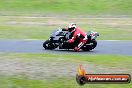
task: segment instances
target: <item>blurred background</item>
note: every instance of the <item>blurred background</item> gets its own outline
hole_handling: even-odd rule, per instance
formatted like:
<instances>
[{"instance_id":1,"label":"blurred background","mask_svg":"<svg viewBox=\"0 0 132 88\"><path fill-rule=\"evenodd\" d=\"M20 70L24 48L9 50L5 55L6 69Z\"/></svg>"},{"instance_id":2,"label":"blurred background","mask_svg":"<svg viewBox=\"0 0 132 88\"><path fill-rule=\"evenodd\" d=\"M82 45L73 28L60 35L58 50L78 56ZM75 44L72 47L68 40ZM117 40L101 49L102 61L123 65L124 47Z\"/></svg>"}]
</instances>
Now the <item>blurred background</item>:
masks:
<instances>
[{"instance_id":1,"label":"blurred background","mask_svg":"<svg viewBox=\"0 0 132 88\"><path fill-rule=\"evenodd\" d=\"M119 48L119 51L116 46L112 46L108 47L114 54L98 54L102 50L97 50L89 52L78 52L80 53L65 51L49 51L43 49L42 44L44 40L48 39L52 31L61 28L67 27L69 23L73 22L77 24L77 26L84 30L86 32L91 30L99 32L100 36L96 40L104 40L100 42L105 46L100 46L107 50L107 44L121 44L125 47L121 47L126 53L131 49L132 31L132 0L0 0L0 47L1 45L0 52L0 88L83 88L132 88L132 83L123 85L119 84L91 84L80 86L76 83L75 76L77 72L77 68L81 62L88 74L89 73L128 73L132 74L132 56L124 55L117 55L114 50L118 52L118 53L123 52ZM26 49L20 46L24 46L30 47L31 51L34 50L42 52L40 53L26 53L15 52L17 53L9 52L3 52L7 50L13 51L13 49L19 51L19 49L25 50L29 51L29 48ZM125 48L127 42L131 42L126 46L131 48ZM68 52L65 54L63 53Z\"/></svg>"},{"instance_id":2,"label":"blurred background","mask_svg":"<svg viewBox=\"0 0 132 88\"><path fill-rule=\"evenodd\" d=\"M132 38L131 31L132 33L132 4L132 0L81 0L31 0L0 0L0 38L9 39L46 39L50 36L48 36L51 32L52 31L58 28L65 27L70 23L73 22L77 23L78 26L87 32L87 31L92 30L99 32L102 36L98 39L105 40L131 40Z\"/></svg>"}]
</instances>

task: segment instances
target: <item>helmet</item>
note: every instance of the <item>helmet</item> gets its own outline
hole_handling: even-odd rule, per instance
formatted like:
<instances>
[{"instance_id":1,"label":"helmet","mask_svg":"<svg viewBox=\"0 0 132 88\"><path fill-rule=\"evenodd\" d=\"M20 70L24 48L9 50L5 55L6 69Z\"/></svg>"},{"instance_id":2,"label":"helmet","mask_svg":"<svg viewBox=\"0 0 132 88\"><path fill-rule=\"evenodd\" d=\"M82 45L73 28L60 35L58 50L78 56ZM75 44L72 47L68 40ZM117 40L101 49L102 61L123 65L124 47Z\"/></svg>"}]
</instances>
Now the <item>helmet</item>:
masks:
<instances>
[{"instance_id":1,"label":"helmet","mask_svg":"<svg viewBox=\"0 0 132 88\"><path fill-rule=\"evenodd\" d=\"M71 23L70 25L69 23L68 30L70 32L71 32L75 31L76 25L75 23Z\"/></svg>"}]
</instances>

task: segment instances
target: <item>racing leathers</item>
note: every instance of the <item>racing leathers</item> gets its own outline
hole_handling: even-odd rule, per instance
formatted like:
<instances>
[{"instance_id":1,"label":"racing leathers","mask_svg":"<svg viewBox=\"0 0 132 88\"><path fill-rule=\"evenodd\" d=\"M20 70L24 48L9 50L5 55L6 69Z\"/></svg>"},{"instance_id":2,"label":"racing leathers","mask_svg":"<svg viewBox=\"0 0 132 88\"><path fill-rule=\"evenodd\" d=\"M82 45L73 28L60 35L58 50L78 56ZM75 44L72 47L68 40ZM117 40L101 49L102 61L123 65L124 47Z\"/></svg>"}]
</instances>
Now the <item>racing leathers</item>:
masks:
<instances>
[{"instance_id":1,"label":"racing leathers","mask_svg":"<svg viewBox=\"0 0 132 88\"><path fill-rule=\"evenodd\" d=\"M87 41L87 34L79 28L75 28L75 32L74 30L72 38L68 40L68 43L72 43L77 39L75 38L79 38L80 42L77 47L73 48L75 49L73 50L77 52L81 50L80 49Z\"/></svg>"}]
</instances>

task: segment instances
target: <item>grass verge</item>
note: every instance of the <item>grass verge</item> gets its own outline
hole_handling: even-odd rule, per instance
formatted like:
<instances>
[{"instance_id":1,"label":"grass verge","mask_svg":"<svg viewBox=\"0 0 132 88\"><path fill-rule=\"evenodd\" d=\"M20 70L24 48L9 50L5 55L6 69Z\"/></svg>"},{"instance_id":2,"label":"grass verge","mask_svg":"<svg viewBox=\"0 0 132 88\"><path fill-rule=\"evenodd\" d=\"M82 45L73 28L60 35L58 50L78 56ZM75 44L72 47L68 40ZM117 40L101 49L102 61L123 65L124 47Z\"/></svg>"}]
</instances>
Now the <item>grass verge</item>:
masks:
<instances>
[{"instance_id":1,"label":"grass verge","mask_svg":"<svg viewBox=\"0 0 132 88\"><path fill-rule=\"evenodd\" d=\"M34 14L43 15L51 14L52 15L56 14L63 15L67 14L78 15L87 14L85 15L93 14L91 15L106 14L115 14L119 15L122 14L131 15L132 13L132 7L131 5L132 1L130 0L112 0L109 1L105 0L99 0L95 1L91 0L82 0L84 1L76 0L55 0L57 1L51 0L46 1L42 0L24 0L18 1L14 0L10 1L11 0L7 0L5 1L1 1L0 6L0 8L1 14L6 15L6 14L11 15L30 15Z\"/></svg>"},{"instance_id":2,"label":"grass verge","mask_svg":"<svg viewBox=\"0 0 132 88\"><path fill-rule=\"evenodd\" d=\"M60 59L64 60L60 62L61 64L64 63L64 64L67 62L83 63L87 64L88 62L98 65L96 66L100 66L100 65L106 68L109 67L115 67L119 69L131 69L131 67L132 59L131 61L132 56L127 56L109 55L89 55L75 54L69 55L71 54L66 55L52 54L20 54L4 53L0 53L0 60L3 59L8 59L12 60L12 61L16 59L16 58L21 60L25 62L31 62L35 60L42 61L46 62L47 61L51 62L60 61ZM23 75L18 74L18 75L9 76L5 75L0 75L0 87L3 88L48 88L81 88L81 87L85 88L89 87L94 88L118 88L116 87L123 88L131 88L132 86L131 82L130 84L88 84L83 86L79 86L76 82L75 79L76 78L72 76L70 77L64 76L66 77L60 77L56 76L52 78L52 77L48 79L47 78L39 79L33 79L23 74Z\"/></svg>"},{"instance_id":3,"label":"grass verge","mask_svg":"<svg viewBox=\"0 0 132 88\"><path fill-rule=\"evenodd\" d=\"M0 35L0 39L46 39L44 40L48 39L52 31L56 29L66 27L68 24L69 23L73 22L78 23L76 24L86 32L90 30L96 31L99 32L100 36L97 38L100 40L132 40L132 34L131 36L132 30L131 31L132 25L132 23L131 18L95 18L91 19L91 18L82 19L84 18L75 18L77 19L71 18L58 18L50 17L52 18L38 17L34 18L18 16L0 16Z\"/></svg>"},{"instance_id":4,"label":"grass verge","mask_svg":"<svg viewBox=\"0 0 132 88\"><path fill-rule=\"evenodd\" d=\"M41 80L29 79L25 77L20 77L22 78L15 76L10 76L8 77L0 76L1 77L0 82L0 87L3 88L83 88L81 87L86 88L130 88L132 87L132 83L128 84L87 84L83 86L81 86L77 84L74 78L66 79L68 78L59 78L47 80Z\"/></svg>"},{"instance_id":5,"label":"grass verge","mask_svg":"<svg viewBox=\"0 0 132 88\"><path fill-rule=\"evenodd\" d=\"M132 60L132 56L128 56L114 55L88 55L82 54L84 55L80 54L71 54L73 55L67 54L69 55L65 54L61 55L57 54L9 54L11 53L7 54L7 53L5 54L0 54L1 58L1 59L8 58L13 60L13 58L18 58L25 61L37 60L41 60L50 61L54 62L56 60L61 59L65 60L63 62L67 61L70 62L74 62L79 63L88 62L103 66L104 68L105 66L108 67L124 68L129 68L130 70L132 61L131 58Z\"/></svg>"}]
</instances>

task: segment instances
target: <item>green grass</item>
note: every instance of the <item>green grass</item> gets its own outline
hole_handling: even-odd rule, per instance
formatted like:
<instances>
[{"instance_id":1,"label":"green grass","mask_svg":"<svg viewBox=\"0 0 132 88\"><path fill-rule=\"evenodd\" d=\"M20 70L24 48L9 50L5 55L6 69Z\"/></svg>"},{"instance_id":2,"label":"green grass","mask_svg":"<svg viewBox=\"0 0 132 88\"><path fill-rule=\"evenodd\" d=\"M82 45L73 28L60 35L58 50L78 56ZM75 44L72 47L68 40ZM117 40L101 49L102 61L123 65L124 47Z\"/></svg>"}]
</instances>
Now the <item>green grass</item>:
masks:
<instances>
[{"instance_id":1,"label":"green grass","mask_svg":"<svg viewBox=\"0 0 132 88\"><path fill-rule=\"evenodd\" d=\"M85 62L89 62L100 65L105 66L112 67L110 66L115 67L121 67L123 66L121 65L125 65L123 67L125 68L130 68L132 61L132 56L128 56L112 55L86 55L78 54L68 55L70 54L66 55L68 54L63 55L59 55L55 54L51 55L52 54L34 54L36 55L32 54L28 54L24 55L20 55L21 58L27 58L29 60L28 58L33 59L39 58L39 60L44 59L42 58L47 59L49 59L47 58L54 60L52 59L59 58L64 58L65 60L77 62L82 62L80 61Z\"/></svg>"},{"instance_id":2,"label":"green grass","mask_svg":"<svg viewBox=\"0 0 132 88\"><path fill-rule=\"evenodd\" d=\"M43 60L55 62L53 61L60 59L64 59L64 63L66 61L73 62L77 62L75 63L81 62L79 63L83 62L82 63L90 62L95 64L100 65L104 67L110 67L125 68L131 68L132 58L132 56L115 55L91 55L83 54L83 55L78 53L77 55L76 53L71 55L69 54L60 55L58 54L14 54L2 53L0 54L1 58L0 56L1 60L3 58L8 58L13 60L13 58L18 58L24 61L39 60Z\"/></svg>"},{"instance_id":3,"label":"green grass","mask_svg":"<svg viewBox=\"0 0 132 88\"><path fill-rule=\"evenodd\" d=\"M131 25L126 25L128 24L132 24L131 22L132 18L113 20L114 19L108 20L110 19L102 20L94 19L92 20L88 19L84 20L80 19L74 20L70 18L69 19L65 18L59 18L60 16L63 17L67 17L65 16L72 17L93 15L96 16L101 15L102 17L106 15L118 16L123 15L127 15L132 16L132 0L77 0L25 0L0 0L0 15L25 16L58 16L58 18L56 19L35 18L35 19L31 18L15 17L7 17L1 16L0 19L0 39L48 39L50 35L51 32L55 29L59 27L65 27L71 20L78 23L80 27L87 31L92 29L100 33L100 37L97 39L104 40L132 40L132 29ZM0 57L0 59L12 59L16 58L20 59L25 62L32 61L33 59L38 60L52 61L53 62L57 59L63 59L64 61L63 63L67 61L70 62L81 63L85 63L89 62L94 64L98 66L102 66L108 68L115 67L121 69L129 69L130 72L131 70L132 56L107 55L85 55L77 54L69 55L71 54L66 55L46 54L10 54L6 53L2 54L1 52ZM19 75L17 75L12 76L0 75L0 88L83 88L118 88L130 88L132 87L132 83L128 84L90 84L82 86L80 86L76 83L75 78L76 77L64 77L60 78L58 77L47 79L41 79L43 80L36 79L32 79L26 76L17 74ZM21 24L18 22L38 22L35 24ZM38 23L46 23L46 25L35 25ZM114 25L109 24L110 23L114 23L119 25ZM13 24L10 22L15 22L19 24ZM54 25L53 23L58 23ZM59 23L64 23L65 24L61 24ZM104 24L104 23L109 23L108 24ZM102 24L98 24L98 23L102 23ZM80 23L82 22L83 24Z\"/></svg>"},{"instance_id":4,"label":"green grass","mask_svg":"<svg viewBox=\"0 0 132 88\"><path fill-rule=\"evenodd\" d=\"M51 33L55 28L54 26L49 26L51 27L47 26L49 27L37 26L16 26L18 25L14 26L11 25L7 26L0 26L0 38L3 39L48 39Z\"/></svg>"},{"instance_id":5,"label":"green grass","mask_svg":"<svg viewBox=\"0 0 132 88\"><path fill-rule=\"evenodd\" d=\"M78 85L75 80L76 79L70 78L71 79L65 78L61 78L49 80L40 80L30 79L26 77L9 76L8 77L0 76L1 77L0 82L0 88L83 88L81 87L86 88L130 88L132 87L132 83L128 84L87 84L83 86Z\"/></svg>"},{"instance_id":6,"label":"green grass","mask_svg":"<svg viewBox=\"0 0 132 88\"><path fill-rule=\"evenodd\" d=\"M52 31L56 29L65 27L70 23L72 18L52 18L27 18L19 16L0 16L0 35L0 39L48 39ZM92 19L81 19L77 18L79 19L73 19L72 21L76 23L81 28L86 32L90 30L96 31L99 32L100 36L97 38L100 40L132 40L132 32L131 28L132 28L130 24L132 19L130 18L113 19L109 18L99 19L94 18Z\"/></svg>"},{"instance_id":7,"label":"green grass","mask_svg":"<svg viewBox=\"0 0 132 88\"><path fill-rule=\"evenodd\" d=\"M90 14L96 15L105 14L112 15L110 14L119 15L131 15L132 13L132 4L131 6L132 0L99 0L82 0L84 1L76 0L47 0L49 1L41 0L5 0L1 0L0 3L0 8L1 14L6 15L30 15L34 14L43 15L51 14L49 15L56 14L61 15L59 14L68 15L87 15L92 15Z\"/></svg>"},{"instance_id":8,"label":"green grass","mask_svg":"<svg viewBox=\"0 0 132 88\"><path fill-rule=\"evenodd\" d=\"M4 26L0 26L0 39L40 39L44 40L49 39L50 35L54 29L55 30L59 28L60 27L54 26L21 26L17 25L19 26L15 25L17 26L11 25L2 25ZM132 40L132 34L131 34L132 32L128 30L127 32L127 30L123 30L119 28L112 28L96 27L91 27L93 29L88 28L90 27L85 26L86 27L80 27L86 30L83 31L87 31L86 32L90 30L99 32L100 36L96 39L99 40Z\"/></svg>"},{"instance_id":9,"label":"green grass","mask_svg":"<svg viewBox=\"0 0 132 88\"><path fill-rule=\"evenodd\" d=\"M53 78L45 79L34 79L30 78L24 74L22 75L17 74L19 75L10 76L0 75L0 88L83 88L103 88L130 88L132 87L132 83L128 84L87 84L83 86L78 85L76 82L75 77L57 77L57 76ZM73 62L73 61L77 63L83 63L84 61L85 65L88 61L89 62L93 63L97 65L101 65L107 68L112 66L116 67L120 69L121 68L131 69L132 57L132 56L127 56L109 55L86 55L76 54L68 55L50 54L17 54L5 53L1 53L0 56L1 59L11 59L13 60L15 58L20 59L27 62L29 61L36 60L44 60L53 61L53 62L58 59L63 59L65 64L65 61Z\"/></svg>"}]
</instances>

